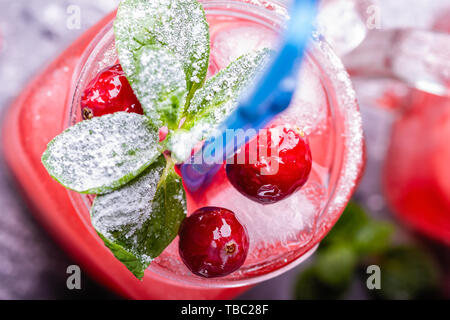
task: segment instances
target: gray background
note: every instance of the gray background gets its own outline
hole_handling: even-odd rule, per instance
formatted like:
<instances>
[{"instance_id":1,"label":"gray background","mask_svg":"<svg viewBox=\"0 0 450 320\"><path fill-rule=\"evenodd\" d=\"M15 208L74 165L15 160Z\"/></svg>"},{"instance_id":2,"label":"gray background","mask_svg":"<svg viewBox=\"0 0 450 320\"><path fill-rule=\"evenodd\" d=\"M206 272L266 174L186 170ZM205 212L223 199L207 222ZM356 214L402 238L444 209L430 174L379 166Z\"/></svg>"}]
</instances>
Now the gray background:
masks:
<instances>
[{"instance_id":1,"label":"gray background","mask_svg":"<svg viewBox=\"0 0 450 320\"><path fill-rule=\"evenodd\" d=\"M0 110L3 118L6 109L25 84L29 81L67 46L78 37L81 33L115 7L116 1L90 1L84 0L68 1L54 0L50 1L40 0L0 0ZM74 263L53 242L36 222L27 207L6 167L2 156L0 160L0 299L15 299L98 298L114 296L83 276L82 291L69 291L66 287L66 267ZM66 25L68 15L66 9L72 4L79 5L81 10L81 25L79 30L69 30Z\"/></svg>"}]
</instances>

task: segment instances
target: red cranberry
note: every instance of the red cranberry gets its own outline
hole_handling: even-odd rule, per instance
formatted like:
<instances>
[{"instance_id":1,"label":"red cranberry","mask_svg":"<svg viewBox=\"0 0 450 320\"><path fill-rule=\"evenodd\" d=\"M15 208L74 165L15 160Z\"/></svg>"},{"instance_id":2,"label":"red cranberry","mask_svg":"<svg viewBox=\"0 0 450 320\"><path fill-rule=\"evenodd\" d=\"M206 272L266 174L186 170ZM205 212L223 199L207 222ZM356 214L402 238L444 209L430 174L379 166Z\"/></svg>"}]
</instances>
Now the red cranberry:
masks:
<instances>
[{"instance_id":1,"label":"red cranberry","mask_svg":"<svg viewBox=\"0 0 450 320\"><path fill-rule=\"evenodd\" d=\"M242 194L251 199L262 204L269 204L277 202L287 197L303 186L306 182L309 176L311 170L312 160L310 148L304 133L296 127L287 125L275 126L263 131L252 141L245 146L235 155L233 164L227 164L226 168L227 176L232 185ZM245 160L243 157L242 152L245 152Z\"/></svg>"},{"instance_id":2,"label":"red cranberry","mask_svg":"<svg viewBox=\"0 0 450 320\"><path fill-rule=\"evenodd\" d=\"M143 114L143 110L128 81L120 64L118 64L101 71L89 84L83 94L81 101L82 115L85 120L104 115L122 111L133 113Z\"/></svg>"},{"instance_id":3,"label":"red cranberry","mask_svg":"<svg viewBox=\"0 0 450 320\"><path fill-rule=\"evenodd\" d=\"M213 207L205 207L198 210L185 219L180 229L179 253L186 266L195 274L206 278L219 277L232 273L241 267L245 260L247 255L249 245L249 241L246 229L239 222L232 211L223 208Z\"/></svg>"}]
</instances>

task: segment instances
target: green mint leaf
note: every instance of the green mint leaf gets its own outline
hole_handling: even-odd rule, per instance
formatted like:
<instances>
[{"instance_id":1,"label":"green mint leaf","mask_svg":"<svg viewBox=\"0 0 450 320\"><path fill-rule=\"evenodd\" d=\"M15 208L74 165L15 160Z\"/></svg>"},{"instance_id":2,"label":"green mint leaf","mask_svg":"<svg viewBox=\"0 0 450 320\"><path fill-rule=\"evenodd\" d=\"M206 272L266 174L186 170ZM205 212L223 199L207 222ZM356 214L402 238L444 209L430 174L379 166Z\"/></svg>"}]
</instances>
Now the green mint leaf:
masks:
<instances>
[{"instance_id":1,"label":"green mint leaf","mask_svg":"<svg viewBox=\"0 0 450 320\"><path fill-rule=\"evenodd\" d=\"M143 107L144 112L152 121L160 126L166 125L170 128L176 128L181 117L186 99L187 92L184 74L182 66L177 59L174 54L167 49L158 45L147 45L136 51L135 58L135 72L130 79L131 86Z\"/></svg>"},{"instance_id":2,"label":"green mint leaf","mask_svg":"<svg viewBox=\"0 0 450 320\"><path fill-rule=\"evenodd\" d=\"M95 200L91 209L91 220L94 227L112 253L138 278L142 279L145 270L154 258L160 255L165 248L171 243L176 236L180 225L186 215L186 199L181 179L174 170L173 164L170 160L166 162L162 154L141 176L122 188L109 194L98 196Z\"/></svg>"},{"instance_id":3,"label":"green mint leaf","mask_svg":"<svg viewBox=\"0 0 450 320\"><path fill-rule=\"evenodd\" d=\"M65 187L80 193L97 194L102 194L110 192L124 185L133 179L146 169L160 154L158 128L151 124L147 117L133 113L119 112L83 121L71 127L59 135L50 142L42 157L42 162L51 176Z\"/></svg>"},{"instance_id":4,"label":"green mint leaf","mask_svg":"<svg viewBox=\"0 0 450 320\"><path fill-rule=\"evenodd\" d=\"M388 249L391 244L391 238L395 227L390 223L382 221L377 221L371 218L360 205L354 202L349 202L344 212L339 220L326 237L321 244L322 248L339 243L350 244L355 251L360 255L378 254Z\"/></svg>"},{"instance_id":5,"label":"green mint leaf","mask_svg":"<svg viewBox=\"0 0 450 320\"><path fill-rule=\"evenodd\" d=\"M318 252L316 263L317 275L320 280L330 286L347 286L351 281L358 262L358 257L356 253L350 245L338 244L323 249Z\"/></svg>"},{"instance_id":6,"label":"green mint leaf","mask_svg":"<svg viewBox=\"0 0 450 320\"><path fill-rule=\"evenodd\" d=\"M350 287L350 283L343 285L330 285L324 282L318 277L316 268L313 266L306 269L300 273L295 284L295 288L294 293L295 299L300 300L316 300L323 299L327 300L331 299L335 300L343 297L346 293Z\"/></svg>"},{"instance_id":7,"label":"green mint leaf","mask_svg":"<svg viewBox=\"0 0 450 320\"><path fill-rule=\"evenodd\" d=\"M340 218L335 225L321 243L321 247L325 247L333 244L338 242L347 243L353 243L355 237L358 230L364 227L370 222L370 218L361 206L352 200L347 206Z\"/></svg>"},{"instance_id":8,"label":"green mint leaf","mask_svg":"<svg viewBox=\"0 0 450 320\"><path fill-rule=\"evenodd\" d=\"M391 244L391 239L394 231L394 227L391 223L379 221L370 221L369 223L357 230L355 235L353 244L355 248L360 255L379 254L387 250Z\"/></svg>"},{"instance_id":9,"label":"green mint leaf","mask_svg":"<svg viewBox=\"0 0 450 320\"><path fill-rule=\"evenodd\" d=\"M139 258L125 249L120 245L111 241L103 236L101 233L97 233L104 242L105 246L109 248L112 253L113 253L114 257L124 264L129 271L132 272L135 277L141 280L144 276L145 269L150 265L151 259L143 258L144 257Z\"/></svg>"},{"instance_id":10,"label":"green mint leaf","mask_svg":"<svg viewBox=\"0 0 450 320\"><path fill-rule=\"evenodd\" d=\"M272 51L268 49L262 49L244 55L232 62L227 67L216 74L215 76L208 80L202 88L196 92L186 113L186 120L183 127L187 129L193 127L196 122L201 119L206 119L215 124L220 123L236 106L242 91L251 85L257 75L261 72L264 65Z\"/></svg>"},{"instance_id":11,"label":"green mint leaf","mask_svg":"<svg viewBox=\"0 0 450 320\"><path fill-rule=\"evenodd\" d=\"M204 86L195 93L185 114L186 119L181 129L173 132L167 140L166 147L171 151L173 156L176 161L184 161L189 155L194 146L205 138L237 107L239 97L244 89L251 85L254 80L261 71L265 63L271 54L271 50L267 49L263 49L242 56L233 62L226 68L207 81Z\"/></svg>"},{"instance_id":12,"label":"green mint leaf","mask_svg":"<svg viewBox=\"0 0 450 320\"><path fill-rule=\"evenodd\" d=\"M123 0L119 6L114 26L117 47L120 63L128 76L132 76L136 70L134 59L135 52L145 45L152 44L159 44L168 48L174 53L182 65L184 70L189 100L192 95L203 83L206 76L209 62L209 27L206 20L206 16L202 6L197 0Z\"/></svg>"},{"instance_id":13,"label":"green mint leaf","mask_svg":"<svg viewBox=\"0 0 450 320\"><path fill-rule=\"evenodd\" d=\"M422 250L418 248L410 246L400 246L392 248L384 254L381 257L377 263L381 270L381 290L371 290L371 294L375 295L377 298L391 300L400 299L404 300L417 299L426 299L437 298L439 295L439 287L441 275L436 262L427 254Z\"/></svg>"}]
</instances>

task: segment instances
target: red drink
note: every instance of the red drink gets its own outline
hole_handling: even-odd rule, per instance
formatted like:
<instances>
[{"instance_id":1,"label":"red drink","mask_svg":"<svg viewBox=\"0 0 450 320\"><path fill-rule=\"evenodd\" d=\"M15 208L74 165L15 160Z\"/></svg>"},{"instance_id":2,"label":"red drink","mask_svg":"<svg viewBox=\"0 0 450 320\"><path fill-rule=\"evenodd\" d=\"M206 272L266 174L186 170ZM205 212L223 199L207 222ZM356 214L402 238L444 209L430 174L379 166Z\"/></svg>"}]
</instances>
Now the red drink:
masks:
<instances>
[{"instance_id":1,"label":"red drink","mask_svg":"<svg viewBox=\"0 0 450 320\"><path fill-rule=\"evenodd\" d=\"M410 94L400 102L402 114L398 121L394 124L391 144L387 154L384 176L385 193L388 200L398 216L412 227L432 238L450 245L450 146L449 142L450 134L450 98L448 90L440 96L413 89ZM443 83L445 92L445 83L448 83L448 73L445 68L448 64L445 55L449 39L445 38L446 40L439 44L437 51L442 53L443 60L435 59L434 64L442 63L439 67L429 68L438 75L437 79ZM436 18L432 29L438 35L450 34L450 27L448 23L449 9L445 9ZM429 57L423 56L424 61Z\"/></svg>"},{"instance_id":2,"label":"red drink","mask_svg":"<svg viewBox=\"0 0 450 320\"><path fill-rule=\"evenodd\" d=\"M450 130L450 98L438 96L414 90L405 104L405 111L401 118L394 124L392 140L387 156L384 175L386 197L398 215L410 225L437 240L450 244L450 150L449 146Z\"/></svg>"},{"instance_id":3,"label":"red drink","mask_svg":"<svg viewBox=\"0 0 450 320\"><path fill-rule=\"evenodd\" d=\"M288 123L300 126L308 135L313 156L313 169L307 184L297 193L275 205L265 206L252 202L235 191L225 177L223 169L203 197L188 197L188 211L192 212L199 207L216 205L232 209L247 228L251 239L249 255L243 267L225 278L205 280L192 275L178 257L177 238L146 270L143 282L136 280L121 263L112 256L90 224L89 213L92 198L66 190L50 179L39 161L48 141L67 127L81 120L80 98L84 89L100 70L116 63L114 39L110 23L111 15L71 47L24 93L10 112L5 130L5 146L9 162L32 202L37 208L39 216L64 246L78 258L94 277L124 295L134 298L225 298L237 294L241 289L217 289L251 284L277 275L303 261L336 222L352 193L362 165L362 134L359 112L348 77L338 59L321 39L314 39L299 81L301 88L288 111L276 119L274 123ZM226 66L235 56L262 46L273 46L285 18L283 8L272 5L265 7L235 1L203 1L210 25L212 56L210 66L210 75ZM88 42L98 34L89 47Z\"/></svg>"}]
</instances>

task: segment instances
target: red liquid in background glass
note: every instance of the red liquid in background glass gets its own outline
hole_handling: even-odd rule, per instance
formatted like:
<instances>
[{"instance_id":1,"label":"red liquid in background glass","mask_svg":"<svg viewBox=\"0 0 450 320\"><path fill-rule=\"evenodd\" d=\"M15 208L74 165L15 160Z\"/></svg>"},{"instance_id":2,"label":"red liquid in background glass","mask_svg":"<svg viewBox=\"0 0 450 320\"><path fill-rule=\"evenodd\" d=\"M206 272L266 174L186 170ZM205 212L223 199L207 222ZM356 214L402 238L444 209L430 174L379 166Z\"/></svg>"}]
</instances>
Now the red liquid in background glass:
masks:
<instances>
[{"instance_id":1,"label":"red liquid in background glass","mask_svg":"<svg viewBox=\"0 0 450 320\"><path fill-rule=\"evenodd\" d=\"M384 175L384 181L386 197L398 216L412 227L434 239L450 245L450 96L437 96L417 90L413 90L409 98L402 102L406 113L394 124L391 143L387 156ZM450 33L449 8L438 16L433 27L433 31Z\"/></svg>"},{"instance_id":2,"label":"red liquid in background glass","mask_svg":"<svg viewBox=\"0 0 450 320\"><path fill-rule=\"evenodd\" d=\"M415 90L411 95L402 118L396 122L393 128L391 144L388 151L385 165L384 178L385 191L388 201L400 218L416 229L435 239L450 245L450 97L441 97Z\"/></svg>"}]
</instances>

